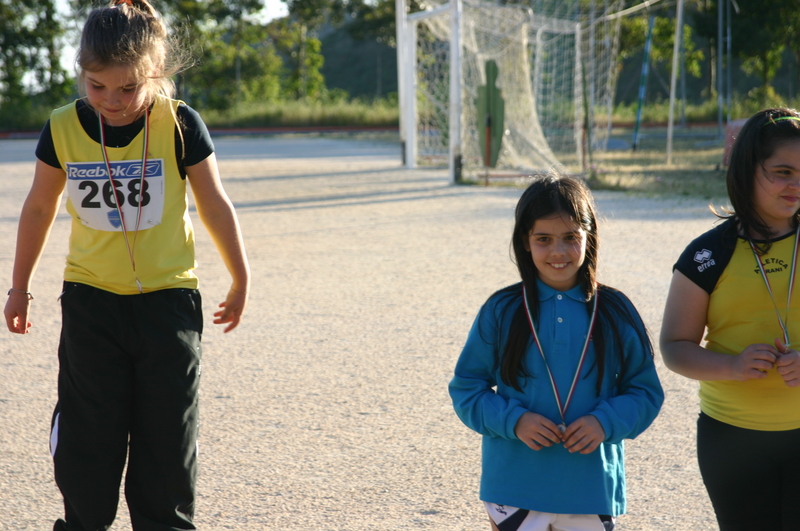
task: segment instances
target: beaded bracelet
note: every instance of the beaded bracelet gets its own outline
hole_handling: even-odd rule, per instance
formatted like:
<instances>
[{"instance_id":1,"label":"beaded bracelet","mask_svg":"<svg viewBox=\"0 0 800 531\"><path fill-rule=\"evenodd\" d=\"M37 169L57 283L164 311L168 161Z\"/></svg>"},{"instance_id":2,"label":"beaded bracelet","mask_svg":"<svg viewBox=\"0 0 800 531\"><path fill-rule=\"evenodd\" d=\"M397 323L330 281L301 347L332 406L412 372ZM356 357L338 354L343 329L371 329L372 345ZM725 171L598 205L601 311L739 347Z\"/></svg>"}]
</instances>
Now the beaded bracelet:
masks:
<instances>
[{"instance_id":1,"label":"beaded bracelet","mask_svg":"<svg viewBox=\"0 0 800 531\"><path fill-rule=\"evenodd\" d=\"M29 301L35 299L30 291L19 290L12 288L10 290L9 288L7 295L9 296L13 293L11 292L16 292L23 293L27 295Z\"/></svg>"}]
</instances>

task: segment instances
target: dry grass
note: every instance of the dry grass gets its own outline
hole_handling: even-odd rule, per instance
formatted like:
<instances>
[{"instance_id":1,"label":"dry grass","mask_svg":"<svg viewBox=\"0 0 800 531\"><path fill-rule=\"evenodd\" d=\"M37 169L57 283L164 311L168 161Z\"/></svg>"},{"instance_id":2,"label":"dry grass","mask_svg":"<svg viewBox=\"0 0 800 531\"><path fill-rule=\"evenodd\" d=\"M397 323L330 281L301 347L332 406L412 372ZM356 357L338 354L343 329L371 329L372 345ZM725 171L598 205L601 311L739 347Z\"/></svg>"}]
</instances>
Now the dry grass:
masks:
<instances>
[{"instance_id":1,"label":"dry grass","mask_svg":"<svg viewBox=\"0 0 800 531\"><path fill-rule=\"evenodd\" d=\"M625 190L653 194L680 195L717 199L726 197L725 169L721 166L724 148L722 142L712 137L716 130L703 137L703 131L693 131L691 135L673 137L672 164L667 165L666 137L663 131L653 130L640 141L638 150L625 149L594 153L592 163L594 174L590 181L593 188ZM630 142L632 135L625 131L614 132L613 138Z\"/></svg>"},{"instance_id":2,"label":"dry grass","mask_svg":"<svg viewBox=\"0 0 800 531\"><path fill-rule=\"evenodd\" d=\"M666 128L647 128L640 138L638 149L634 152L631 148L632 130L623 128L615 128L608 145L613 149L593 152L590 171L584 171L578 164L574 153L558 154L568 173L585 175L591 188L595 189L616 190L650 195L687 196L712 200L716 203L725 203L727 196L725 178L726 168L722 167L724 144L717 136L717 127L677 130L673 138L672 163L667 165L666 142ZM501 178L495 174L490 181L492 186L526 186L529 181L529 176ZM466 184L485 184L483 174L479 171L466 176Z\"/></svg>"}]
</instances>

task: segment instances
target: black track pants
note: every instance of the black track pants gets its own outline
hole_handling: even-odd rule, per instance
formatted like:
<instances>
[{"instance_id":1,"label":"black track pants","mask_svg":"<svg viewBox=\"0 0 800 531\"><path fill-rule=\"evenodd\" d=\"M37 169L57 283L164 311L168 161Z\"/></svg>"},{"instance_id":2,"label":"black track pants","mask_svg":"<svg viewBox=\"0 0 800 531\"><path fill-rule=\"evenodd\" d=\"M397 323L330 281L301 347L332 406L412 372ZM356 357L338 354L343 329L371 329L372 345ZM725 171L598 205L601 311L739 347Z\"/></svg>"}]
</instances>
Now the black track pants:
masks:
<instances>
[{"instance_id":1,"label":"black track pants","mask_svg":"<svg viewBox=\"0 0 800 531\"><path fill-rule=\"evenodd\" d=\"M171 289L138 295L118 295L81 284L66 282L62 299L62 328L59 353L58 403L54 413L51 439L56 481L64 498L66 519L55 522L55 531L93 531L107 529L115 519L122 471L128 457L125 491L134 531L168 531L192 529L197 469L198 394L200 374L202 321L201 299L197 290Z\"/></svg>"},{"instance_id":2,"label":"black track pants","mask_svg":"<svg viewBox=\"0 0 800 531\"><path fill-rule=\"evenodd\" d=\"M784 431L764 431L744 429L721 422L701 413L698 422L698 435L697 439L699 467L717 517L721 531L798 531L800 524L800 429Z\"/></svg>"}]
</instances>

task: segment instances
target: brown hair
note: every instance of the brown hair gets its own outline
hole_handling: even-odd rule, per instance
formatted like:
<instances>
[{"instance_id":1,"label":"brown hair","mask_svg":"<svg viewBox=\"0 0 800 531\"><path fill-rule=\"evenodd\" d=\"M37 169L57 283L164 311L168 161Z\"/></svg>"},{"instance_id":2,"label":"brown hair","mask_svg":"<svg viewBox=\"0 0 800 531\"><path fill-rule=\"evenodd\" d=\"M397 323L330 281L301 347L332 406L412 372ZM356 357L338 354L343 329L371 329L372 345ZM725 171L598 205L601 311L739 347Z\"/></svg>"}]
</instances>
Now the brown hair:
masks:
<instances>
[{"instance_id":1,"label":"brown hair","mask_svg":"<svg viewBox=\"0 0 800 531\"><path fill-rule=\"evenodd\" d=\"M764 242L754 242L761 253L767 253L771 245L770 241L775 236L756 210L754 203L754 189L757 169L763 166L764 162L772 156L777 148L788 143L800 141L800 114L793 109L779 107L761 110L747 120L738 135L732 149L727 174L727 188L733 211L723 210L723 214L714 213L721 217L736 217L740 224L744 234L749 239L753 240L753 233ZM800 210L792 217L792 224L796 227L800 219Z\"/></svg>"},{"instance_id":2,"label":"brown hair","mask_svg":"<svg viewBox=\"0 0 800 531\"><path fill-rule=\"evenodd\" d=\"M109 6L92 9L83 28L76 61L79 67L78 88L81 95L85 97L85 71L94 72L107 68L119 66L133 68L136 79L146 84L148 106L158 94L171 98L175 93L175 86L171 77L184 69L190 62L169 37L164 23L157 11L145 0L114 0Z\"/></svg>"}]
</instances>

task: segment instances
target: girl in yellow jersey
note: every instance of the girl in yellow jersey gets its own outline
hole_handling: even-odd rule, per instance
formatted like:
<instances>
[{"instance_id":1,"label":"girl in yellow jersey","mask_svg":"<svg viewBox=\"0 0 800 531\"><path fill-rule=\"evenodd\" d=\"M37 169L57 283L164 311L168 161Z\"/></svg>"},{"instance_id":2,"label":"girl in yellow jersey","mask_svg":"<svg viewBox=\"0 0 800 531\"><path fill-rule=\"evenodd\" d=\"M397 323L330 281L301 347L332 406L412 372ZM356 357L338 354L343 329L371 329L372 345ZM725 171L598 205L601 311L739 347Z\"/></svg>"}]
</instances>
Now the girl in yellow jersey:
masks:
<instances>
[{"instance_id":1,"label":"girl in yellow jersey","mask_svg":"<svg viewBox=\"0 0 800 531\"><path fill-rule=\"evenodd\" d=\"M65 516L55 523L55 531L108 529L115 517L122 473L127 461L125 491L134 531L192 529L197 465L198 393L203 320L194 253L194 235L188 209L186 182L190 183L199 216L211 235L232 277L232 284L213 321L229 331L239 324L248 296L250 274L239 225L231 203L221 185L211 140L201 118L188 106L169 97L175 90L169 78L179 70L162 20L146 0L117 0L109 6L92 10L83 29L78 55L80 99L53 112L40 137L33 185L21 212L12 284L4 311L9 331L25 335L30 329L31 282L65 190L72 226L62 296L62 329L59 347L58 402L53 416L51 444L56 480L64 498Z\"/></svg>"},{"instance_id":2,"label":"girl in yellow jersey","mask_svg":"<svg viewBox=\"0 0 800 531\"><path fill-rule=\"evenodd\" d=\"M727 176L727 187L732 210L720 216L726 220L691 243L676 262L665 311L660 341L664 361L672 371L700 381L700 409L697 443L700 470L722 531L797 530L800 523L800 383L800 296L792 297L797 277L800 195L800 116L795 110L778 108L761 111L749 119L736 139Z\"/></svg>"}]
</instances>

